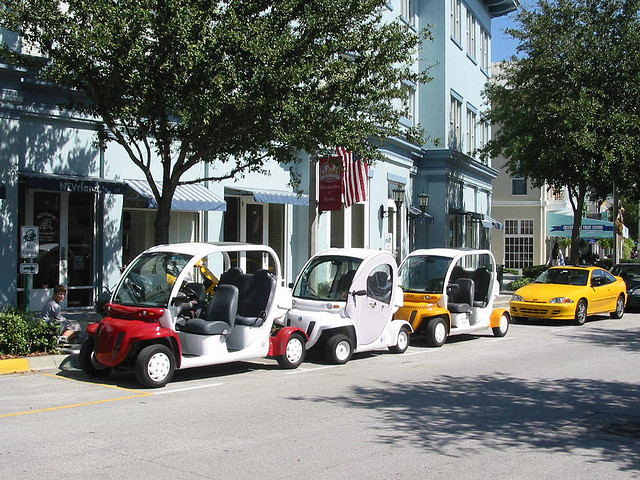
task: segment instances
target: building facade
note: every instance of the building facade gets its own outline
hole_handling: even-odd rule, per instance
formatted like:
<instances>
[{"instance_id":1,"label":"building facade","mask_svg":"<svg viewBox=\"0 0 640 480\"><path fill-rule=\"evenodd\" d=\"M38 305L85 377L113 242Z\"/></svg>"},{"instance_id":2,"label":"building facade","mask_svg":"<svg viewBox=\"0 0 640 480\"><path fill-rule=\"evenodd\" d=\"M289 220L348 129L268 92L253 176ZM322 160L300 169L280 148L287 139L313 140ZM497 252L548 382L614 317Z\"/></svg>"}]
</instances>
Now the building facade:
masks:
<instances>
[{"instance_id":1,"label":"building facade","mask_svg":"<svg viewBox=\"0 0 640 480\"><path fill-rule=\"evenodd\" d=\"M297 192L290 185L290 167L273 161L268 164L269 177L251 173L240 179L214 183L180 186L172 206L170 241L242 241L268 244L274 248L283 262L285 278L292 282L311 253L332 246L390 249L399 260L414 248L445 246L488 247L492 229L500 224L491 218L492 182L499 172L477 158L473 150L487 140L488 127L478 122L482 88L490 75L491 19L517 9L517 0L391 0L383 13L388 18L400 18L416 29L431 27L434 40L426 44L414 68L429 68L434 81L426 85L405 85L410 92L407 117L401 121L408 127L420 122L432 140L419 146L397 138L388 139L382 151L386 159L369 168L367 200L338 211L318 213L315 209L316 178L315 165L303 153L296 169L302 181ZM0 180L5 189L0 234L4 262L0 266L0 305L26 305L38 311L58 282L70 289L64 308L88 308L101 288L114 288L121 270L135 255L153 244L154 201L144 177L116 143L99 148L94 138L101 125L93 119L80 117L56 107L62 99L57 89L10 65L0 64ZM28 240L22 227L38 227L38 251L24 250ZM209 166L203 164L189 172L185 180L207 177ZM20 48L19 39L5 31L2 38ZM246 269L266 267L258 258L244 265ZM420 209L419 196L429 195L429 207ZM27 272L21 264L37 265L38 273Z\"/></svg>"}]
</instances>

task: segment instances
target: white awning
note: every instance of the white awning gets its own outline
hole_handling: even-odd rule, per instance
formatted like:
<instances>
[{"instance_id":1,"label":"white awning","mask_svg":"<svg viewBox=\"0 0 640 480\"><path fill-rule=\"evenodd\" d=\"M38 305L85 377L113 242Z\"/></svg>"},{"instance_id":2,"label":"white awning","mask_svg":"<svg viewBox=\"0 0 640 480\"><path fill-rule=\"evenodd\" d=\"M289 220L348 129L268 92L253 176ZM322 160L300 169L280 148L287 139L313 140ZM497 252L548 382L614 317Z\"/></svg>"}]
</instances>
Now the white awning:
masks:
<instances>
[{"instance_id":1,"label":"white awning","mask_svg":"<svg viewBox=\"0 0 640 480\"><path fill-rule=\"evenodd\" d=\"M171 206L172 210L195 211L226 211L226 202L201 184L189 184L178 186L173 197ZM141 196L147 200L148 208L157 208L157 202L149 185L146 180L126 179L125 182ZM162 190L162 182L156 182L158 189Z\"/></svg>"},{"instance_id":2,"label":"white awning","mask_svg":"<svg viewBox=\"0 0 640 480\"><path fill-rule=\"evenodd\" d=\"M237 193L249 195L252 195L254 200L261 203L288 204L303 206L307 206L309 203L309 196L300 194L291 191L241 188L234 187L227 190L227 193Z\"/></svg>"}]
</instances>

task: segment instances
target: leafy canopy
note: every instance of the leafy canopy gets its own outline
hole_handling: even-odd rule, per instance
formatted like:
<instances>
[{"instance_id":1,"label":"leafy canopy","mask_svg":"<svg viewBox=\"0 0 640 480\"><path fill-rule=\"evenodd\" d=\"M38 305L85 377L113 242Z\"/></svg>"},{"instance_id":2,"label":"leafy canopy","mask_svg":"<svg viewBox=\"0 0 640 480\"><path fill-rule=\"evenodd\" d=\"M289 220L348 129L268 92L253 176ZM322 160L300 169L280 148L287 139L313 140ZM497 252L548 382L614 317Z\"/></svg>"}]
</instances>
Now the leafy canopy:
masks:
<instances>
[{"instance_id":1,"label":"leafy canopy","mask_svg":"<svg viewBox=\"0 0 640 480\"><path fill-rule=\"evenodd\" d=\"M383 22L384 0L138 0L2 0L0 26L19 33L23 41L39 49L42 58L20 55L5 45L1 54L11 63L37 68L40 77L83 93L66 106L101 119L106 127L104 139L118 142L155 188L151 174L152 162L161 161L163 191L154 190L158 201L158 218L166 216L160 228L156 220L156 241L167 240L158 228L168 230L168 214L172 195L185 172L202 161L214 164L212 180L230 178L247 171L261 171L268 157L284 162L294 161L300 149L312 153L341 144L372 159L380 158L375 139L404 135L419 142L419 130L403 131L397 122L403 114L401 103L408 95L402 84L428 82L427 74L413 68L416 53L429 32L416 33L401 21Z\"/></svg>"}]
</instances>

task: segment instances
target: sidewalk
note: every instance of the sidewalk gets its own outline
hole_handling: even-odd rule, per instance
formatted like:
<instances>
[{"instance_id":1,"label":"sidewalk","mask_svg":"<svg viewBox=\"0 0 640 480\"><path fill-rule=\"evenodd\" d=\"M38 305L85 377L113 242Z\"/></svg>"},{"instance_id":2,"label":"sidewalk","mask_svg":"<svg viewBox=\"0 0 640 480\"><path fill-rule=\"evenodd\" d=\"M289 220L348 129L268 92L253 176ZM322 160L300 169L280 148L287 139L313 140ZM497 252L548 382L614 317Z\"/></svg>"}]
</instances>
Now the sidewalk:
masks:
<instances>
[{"instance_id":1,"label":"sidewalk","mask_svg":"<svg viewBox=\"0 0 640 480\"><path fill-rule=\"evenodd\" d=\"M62 348L60 354L56 354L17 358L0 360L0 374L21 373L31 371L62 370L68 368L78 368L77 361L77 355L79 352L80 344L67 348ZM88 324L98 322L101 317L93 310L77 310L62 312L65 317L79 322L83 332L86 331Z\"/></svg>"}]
</instances>

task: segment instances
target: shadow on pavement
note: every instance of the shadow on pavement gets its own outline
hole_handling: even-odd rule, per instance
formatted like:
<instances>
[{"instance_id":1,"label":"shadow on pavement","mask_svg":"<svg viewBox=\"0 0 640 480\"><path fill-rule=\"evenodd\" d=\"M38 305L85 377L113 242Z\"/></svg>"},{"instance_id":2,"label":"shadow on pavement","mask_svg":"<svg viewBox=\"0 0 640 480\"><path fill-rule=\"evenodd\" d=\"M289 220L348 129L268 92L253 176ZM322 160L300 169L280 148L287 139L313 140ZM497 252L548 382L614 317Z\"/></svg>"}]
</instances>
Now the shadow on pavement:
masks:
<instances>
[{"instance_id":1,"label":"shadow on pavement","mask_svg":"<svg viewBox=\"0 0 640 480\"><path fill-rule=\"evenodd\" d=\"M376 388L354 387L346 396L306 398L291 398L295 400L323 402L370 411L374 417L380 417L374 423L379 432L377 437L379 442L400 447L411 444L446 456L455 457L472 454L474 450L474 441L483 448L503 449L513 447L569 454L580 455L590 462L613 462L622 471L636 471L640 469L640 439L613 435L606 430L613 425L629 425L633 429L640 425L640 386L624 383L577 379L547 380L528 380L498 374L482 378L443 376L435 383L380 383Z\"/></svg>"}]
</instances>

